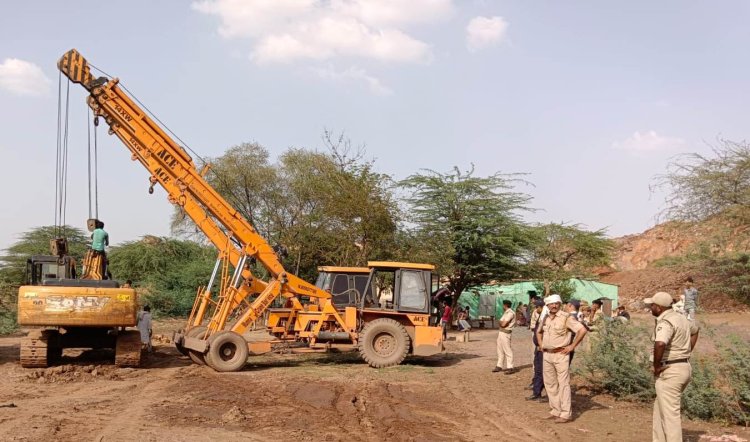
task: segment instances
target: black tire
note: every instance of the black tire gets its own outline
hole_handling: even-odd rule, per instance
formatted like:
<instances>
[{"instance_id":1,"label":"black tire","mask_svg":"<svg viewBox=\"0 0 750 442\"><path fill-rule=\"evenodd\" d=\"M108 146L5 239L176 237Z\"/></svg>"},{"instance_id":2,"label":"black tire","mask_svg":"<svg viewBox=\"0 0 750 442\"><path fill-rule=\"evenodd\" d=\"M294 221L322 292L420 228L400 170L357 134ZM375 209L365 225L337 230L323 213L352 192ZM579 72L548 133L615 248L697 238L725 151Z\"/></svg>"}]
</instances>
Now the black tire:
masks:
<instances>
[{"instance_id":1,"label":"black tire","mask_svg":"<svg viewBox=\"0 0 750 442\"><path fill-rule=\"evenodd\" d=\"M246 340L240 335L234 332L228 331L221 331L211 336L209 340L209 349L206 355L206 363L215 370L221 372L233 372L241 370L246 364L249 353Z\"/></svg>"},{"instance_id":2,"label":"black tire","mask_svg":"<svg viewBox=\"0 0 750 442\"><path fill-rule=\"evenodd\" d=\"M181 354L185 356L189 356L189 352L188 351L182 344L175 341L175 344L174 342L176 348ZM179 332L182 333L183 337L187 336L186 335L183 329L180 329Z\"/></svg>"},{"instance_id":3,"label":"black tire","mask_svg":"<svg viewBox=\"0 0 750 442\"><path fill-rule=\"evenodd\" d=\"M410 338L404 327L398 322L392 319L384 318L380 318L366 324L359 336L358 350L361 356L371 367L377 368L381 368L399 365L405 358L408 353L410 346Z\"/></svg>"},{"instance_id":4,"label":"black tire","mask_svg":"<svg viewBox=\"0 0 750 442\"><path fill-rule=\"evenodd\" d=\"M206 365L205 354L193 350L187 349L188 355L193 362L199 365ZM204 326L199 326L191 329L186 333L186 337L190 337L193 338L198 337L202 338L208 328Z\"/></svg>"}]
</instances>

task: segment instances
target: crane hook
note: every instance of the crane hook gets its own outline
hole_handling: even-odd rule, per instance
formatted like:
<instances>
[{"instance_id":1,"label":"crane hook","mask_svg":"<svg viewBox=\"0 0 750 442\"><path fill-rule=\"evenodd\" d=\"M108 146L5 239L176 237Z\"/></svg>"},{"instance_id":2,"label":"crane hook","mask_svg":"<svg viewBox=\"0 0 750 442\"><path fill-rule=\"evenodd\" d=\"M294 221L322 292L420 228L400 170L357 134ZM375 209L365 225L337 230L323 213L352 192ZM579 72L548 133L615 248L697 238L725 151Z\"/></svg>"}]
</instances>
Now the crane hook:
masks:
<instances>
[{"instance_id":1,"label":"crane hook","mask_svg":"<svg viewBox=\"0 0 750 442\"><path fill-rule=\"evenodd\" d=\"M148 193L151 194L155 193L154 192L154 183L151 183L151 184L148 189Z\"/></svg>"}]
</instances>

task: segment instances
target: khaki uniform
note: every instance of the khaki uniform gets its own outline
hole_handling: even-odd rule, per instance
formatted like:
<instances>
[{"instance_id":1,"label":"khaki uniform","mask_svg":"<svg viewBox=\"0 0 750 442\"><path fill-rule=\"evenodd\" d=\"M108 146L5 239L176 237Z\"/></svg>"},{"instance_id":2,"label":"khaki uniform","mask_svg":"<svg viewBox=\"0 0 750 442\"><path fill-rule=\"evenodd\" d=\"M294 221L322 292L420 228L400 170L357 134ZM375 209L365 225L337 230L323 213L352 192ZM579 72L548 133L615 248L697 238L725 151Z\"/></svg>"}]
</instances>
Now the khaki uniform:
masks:
<instances>
[{"instance_id":1,"label":"khaki uniform","mask_svg":"<svg viewBox=\"0 0 750 442\"><path fill-rule=\"evenodd\" d=\"M654 404L652 437L653 441L663 442L682 441L681 414L681 395L690 381L693 369L687 360L691 357L690 339L692 335L698 332L698 326L679 313L671 309L665 311L657 317L652 340L667 343L663 358L666 368L655 381L656 399Z\"/></svg>"},{"instance_id":2,"label":"khaki uniform","mask_svg":"<svg viewBox=\"0 0 750 442\"><path fill-rule=\"evenodd\" d=\"M514 368L513 361L513 355L511 343L512 330L516 322L516 316L512 309L507 309L500 319L500 322L508 321L507 327L500 327L497 339L497 352L498 356L497 367L505 368L510 369Z\"/></svg>"},{"instance_id":3,"label":"khaki uniform","mask_svg":"<svg viewBox=\"0 0 750 442\"><path fill-rule=\"evenodd\" d=\"M537 322L539 319L541 314L535 310L537 309L535 307L530 318L529 328L531 331L535 330Z\"/></svg>"},{"instance_id":4,"label":"khaki uniform","mask_svg":"<svg viewBox=\"0 0 750 442\"><path fill-rule=\"evenodd\" d=\"M578 333L585 327L568 313L559 311L554 318L550 315L546 316L542 325L543 372L544 384L549 400L550 410L551 415L565 419L570 419L572 415L571 404L571 393L569 381L570 377L569 369L570 355L557 352L571 343L572 333Z\"/></svg>"}]
</instances>

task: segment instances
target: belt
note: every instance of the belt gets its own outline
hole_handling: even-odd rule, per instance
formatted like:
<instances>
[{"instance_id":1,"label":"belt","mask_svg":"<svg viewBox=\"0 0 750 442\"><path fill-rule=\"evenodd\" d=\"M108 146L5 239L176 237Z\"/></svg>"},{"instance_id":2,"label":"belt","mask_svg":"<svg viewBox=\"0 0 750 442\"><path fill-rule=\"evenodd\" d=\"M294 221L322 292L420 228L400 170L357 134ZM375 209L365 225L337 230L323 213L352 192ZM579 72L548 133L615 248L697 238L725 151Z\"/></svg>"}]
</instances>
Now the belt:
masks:
<instances>
[{"instance_id":1,"label":"belt","mask_svg":"<svg viewBox=\"0 0 750 442\"><path fill-rule=\"evenodd\" d=\"M557 353L561 352L564 348L565 347L559 347L557 348L543 348L542 350L543 352L552 353Z\"/></svg>"},{"instance_id":2,"label":"belt","mask_svg":"<svg viewBox=\"0 0 750 442\"><path fill-rule=\"evenodd\" d=\"M662 364L667 365L679 363L687 363L689 362L689 358L682 358L684 359L680 359L664 361L663 360Z\"/></svg>"},{"instance_id":3,"label":"belt","mask_svg":"<svg viewBox=\"0 0 750 442\"><path fill-rule=\"evenodd\" d=\"M499 331L503 333L510 334L512 333L512 330L501 328L499 328Z\"/></svg>"}]
</instances>

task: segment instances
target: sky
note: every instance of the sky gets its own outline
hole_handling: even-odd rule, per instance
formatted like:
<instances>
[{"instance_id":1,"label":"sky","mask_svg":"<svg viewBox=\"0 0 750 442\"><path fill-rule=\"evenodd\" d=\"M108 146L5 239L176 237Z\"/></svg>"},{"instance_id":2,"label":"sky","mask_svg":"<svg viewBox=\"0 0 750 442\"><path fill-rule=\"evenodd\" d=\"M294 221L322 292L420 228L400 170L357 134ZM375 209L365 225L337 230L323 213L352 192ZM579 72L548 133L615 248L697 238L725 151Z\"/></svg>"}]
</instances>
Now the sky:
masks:
<instances>
[{"instance_id":1,"label":"sky","mask_svg":"<svg viewBox=\"0 0 750 442\"><path fill-rule=\"evenodd\" d=\"M531 185L518 188L531 195L537 212L526 215L528 221L576 223L591 229L606 228L610 236L638 233L654 225L663 206L663 191L651 192L650 186L677 155L693 152L708 154L719 138L741 141L748 137L747 98L750 94L750 61L746 56L750 41L750 2L651 1L605 2L594 1L386 0L235 0L94 2L72 1L1 2L0 9L0 155L5 205L0 214L0 249L10 246L25 230L55 222L55 183L59 78L55 63L64 52L75 47L95 66L116 77L201 156L215 157L241 142L259 142L276 157L291 146L323 150L322 134L326 130L344 134L355 145L364 145L377 170L401 179L421 169L444 171L475 168L475 174L524 173ZM148 175L117 140L100 127L98 149L98 213L115 244L146 235L168 236L171 207L163 190L148 195ZM83 87L71 85L70 98L67 223L84 229L89 213L87 177L87 111Z\"/></svg>"}]
</instances>

